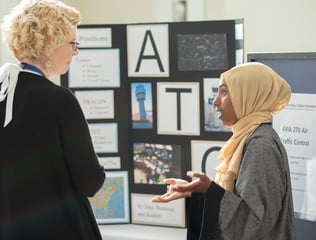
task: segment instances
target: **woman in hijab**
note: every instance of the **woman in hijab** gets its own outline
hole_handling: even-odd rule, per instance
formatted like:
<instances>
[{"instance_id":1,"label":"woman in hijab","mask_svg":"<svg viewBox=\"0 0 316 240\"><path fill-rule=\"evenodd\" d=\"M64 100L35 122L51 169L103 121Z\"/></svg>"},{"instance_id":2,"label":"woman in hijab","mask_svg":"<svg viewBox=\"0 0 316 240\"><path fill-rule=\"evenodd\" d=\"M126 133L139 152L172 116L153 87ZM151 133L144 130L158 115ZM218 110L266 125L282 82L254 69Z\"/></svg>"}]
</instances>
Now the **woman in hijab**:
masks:
<instances>
[{"instance_id":1,"label":"woman in hijab","mask_svg":"<svg viewBox=\"0 0 316 240\"><path fill-rule=\"evenodd\" d=\"M194 240L222 239L229 240L290 240L295 239L295 227L290 175L286 151L277 134L271 125L272 116L280 111L288 104L291 94L290 86L279 75L266 65L259 63L247 63L232 68L221 75L218 94L214 100L214 104L219 118L225 126L231 127L233 131L232 137L225 143L218 156L219 163L216 176L214 180L209 179L204 173L188 172L188 176L192 178L191 182L179 179L165 179L169 189L164 195L153 198L152 202L167 202L181 198L188 197L190 209L188 216L188 227L187 240Z\"/></svg>"}]
</instances>

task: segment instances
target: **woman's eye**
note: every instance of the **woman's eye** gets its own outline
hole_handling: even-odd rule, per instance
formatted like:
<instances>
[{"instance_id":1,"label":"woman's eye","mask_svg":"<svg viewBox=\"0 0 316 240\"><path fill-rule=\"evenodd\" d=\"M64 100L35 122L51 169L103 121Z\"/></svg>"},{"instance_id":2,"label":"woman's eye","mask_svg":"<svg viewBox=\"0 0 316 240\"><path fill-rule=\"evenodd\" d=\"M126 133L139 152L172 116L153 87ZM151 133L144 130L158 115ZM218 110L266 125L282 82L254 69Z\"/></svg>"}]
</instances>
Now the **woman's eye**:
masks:
<instances>
[{"instance_id":1,"label":"woman's eye","mask_svg":"<svg viewBox=\"0 0 316 240\"><path fill-rule=\"evenodd\" d=\"M223 89L221 90L220 91L220 95L222 96L226 96L227 95L227 91Z\"/></svg>"}]
</instances>

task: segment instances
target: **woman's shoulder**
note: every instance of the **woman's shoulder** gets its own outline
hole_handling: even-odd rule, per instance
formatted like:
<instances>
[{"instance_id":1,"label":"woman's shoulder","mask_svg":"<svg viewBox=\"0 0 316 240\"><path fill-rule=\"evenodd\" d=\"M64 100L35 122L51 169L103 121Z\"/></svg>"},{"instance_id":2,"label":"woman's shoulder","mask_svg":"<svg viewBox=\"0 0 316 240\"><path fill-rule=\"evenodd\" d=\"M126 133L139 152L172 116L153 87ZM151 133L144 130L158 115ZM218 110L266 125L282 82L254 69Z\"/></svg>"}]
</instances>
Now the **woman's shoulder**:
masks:
<instances>
[{"instance_id":1,"label":"woman's shoulder","mask_svg":"<svg viewBox=\"0 0 316 240\"><path fill-rule=\"evenodd\" d=\"M282 147L282 144L279 136L275 129L273 127L271 123L264 123L259 126L248 139L245 144L244 149L244 153L251 145L251 147L261 149L264 151L267 149L275 148L279 150L279 152Z\"/></svg>"},{"instance_id":2,"label":"woman's shoulder","mask_svg":"<svg viewBox=\"0 0 316 240\"><path fill-rule=\"evenodd\" d=\"M19 80L19 84L23 90L22 91L29 96L36 96L46 99L44 98L50 99L54 99L62 97L68 97L72 98L74 95L71 90L63 86L61 86L55 83L50 80L37 75L24 73L28 75L22 75L20 79Z\"/></svg>"},{"instance_id":3,"label":"woman's shoulder","mask_svg":"<svg viewBox=\"0 0 316 240\"><path fill-rule=\"evenodd\" d=\"M271 123L264 123L259 126L250 136L245 143L244 150L244 151L250 146L254 147L256 146L260 146L260 148L268 148L272 145L279 145L280 141L280 139L277 133L274 128L273 128Z\"/></svg>"},{"instance_id":4,"label":"woman's shoulder","mask_svg":"<svg viewBox=\"0 0 316 240\"><path fill-rule=\"evenodd\" d=\"M256 138L274 138L278 136L277 132L275 130L272 125L272 123L264 123L258 126L258 127L249 138L249 139Z\"/></svg>"}]
</instances>

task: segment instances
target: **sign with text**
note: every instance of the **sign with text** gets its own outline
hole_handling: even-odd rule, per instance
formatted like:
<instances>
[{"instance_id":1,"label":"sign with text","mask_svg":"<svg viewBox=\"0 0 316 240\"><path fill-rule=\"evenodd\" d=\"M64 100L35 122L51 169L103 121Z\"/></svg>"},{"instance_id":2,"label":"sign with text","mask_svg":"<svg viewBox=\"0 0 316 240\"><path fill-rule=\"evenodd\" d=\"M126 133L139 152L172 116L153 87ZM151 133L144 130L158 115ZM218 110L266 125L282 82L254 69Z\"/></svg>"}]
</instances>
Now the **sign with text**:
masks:
<instances>
[{"instance_id":1,"label":"sign with text","mask_svg":"<svg viewBox=\"0 0 316 240\"><path fill-rule=\"evenodd\" d=\"M316 136L316 94L292 94L291 100L287 107L273 118L273 125L280 137L286 149L288 155L291 177L295 216L298 218L312 221L316 221L316 184L316 150L315 146Z\"/></svg>"},{"instance_id":2,"label":"sign with text","mask_svg":"<svg viewBox=\"0 0 316 240\"><path fill-rule=\"evenodd\" d=\"M154 197L154 195L144 194L139 194L131 193L132 217L132 223L146 224L153 225L161 225L179 227L185 227L185 208L184 199L177 200L167 203L153 203L149 200Z\"/></svg>"},{"instance_id":3,"label":"sign with text","mask_svg":"<svg viewBox=\"0 0 316 240\"><path fill-rule=\"evenodd\" d=\"M105 47L109 48L112 47L112 32L111 28L79 28L78 31L78 40L80 43L80 48L82 47L86 48L91 47Z\"/></svg>"},{"instance_id":4,"label":"sign with text","mask_svg":"<svg viewBox=\"0 0 316 240\"><path fill-rule=\"evenodd\" d=\"M116 87L120 87L120 64L119 49L80 49L80 54L73 58L69 68L69 87L74 88L85 88Z\"/></svg>"},{"instance_id":5,"label":"sign with text","mask_svg":"<svg viewBox=\"0 0 316 240\"><path fill-rule=\"evenodd\" d=\"M156 24L154 25L131 25L127 26L127 35L128 57L128 75L137 77L148 76L166 77L169 76L169 57L168 24Z\"/></svg>"},{"instance_id":6,"label":"sign with text","mask_svg":"<svg viewBox=\"0 0 316 240\"><path fill-rule=\"evenodd\" d=\"M167 83L159 82L157 84L157 104L158 110L157 117L157 130L158 134L190 135L200 135L200 113L199 108L200 104L199 93L199 82L179 82L175 83L171 82Z\"/></svg>"},{"instance_id":7,"label":"sign with text","mask_svg":"<svg viewBox=\"0 0 316 240\"><path fill-rule=\"evenodd\" d=\"M89 119L113 119L114 117L114 94L113 90L97 90L93 91L76 91L75 94L78 100L86 118Z\"/></svg>"}]
</instances>

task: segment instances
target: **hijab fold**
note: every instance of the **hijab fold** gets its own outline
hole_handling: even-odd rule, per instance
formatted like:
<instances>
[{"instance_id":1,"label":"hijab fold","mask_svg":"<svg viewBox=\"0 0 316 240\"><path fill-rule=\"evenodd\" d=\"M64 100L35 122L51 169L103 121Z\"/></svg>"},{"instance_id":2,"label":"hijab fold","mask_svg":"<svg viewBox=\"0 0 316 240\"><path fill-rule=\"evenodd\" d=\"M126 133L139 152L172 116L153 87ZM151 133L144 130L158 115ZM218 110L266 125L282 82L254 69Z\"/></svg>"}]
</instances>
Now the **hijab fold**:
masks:
<instances>
[{"instance_id":1,"label":"hijab fold","mask_svg":"<svg viewBox=\"0 0 316 240\"><path fill-rule=\"evenodd\" d=\"M254 62L239 65L223 73L221 77L225 82L228 88L234 110L238 119L236 123L232 126L233 134L231 138L225 143L219 154L218 160L221 162L216 169L217 173L215 177L215 182L220 185L225 189L230 191L234 190L235 181L238 175L240 166L243 148L246 141L261 124L271 122L272 116L282 110L289 102L291 94L291 89L289 85L285 80L269 67L263 64Z\"/></svg>"}]
</instances>

